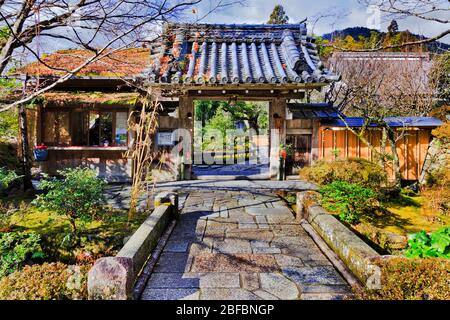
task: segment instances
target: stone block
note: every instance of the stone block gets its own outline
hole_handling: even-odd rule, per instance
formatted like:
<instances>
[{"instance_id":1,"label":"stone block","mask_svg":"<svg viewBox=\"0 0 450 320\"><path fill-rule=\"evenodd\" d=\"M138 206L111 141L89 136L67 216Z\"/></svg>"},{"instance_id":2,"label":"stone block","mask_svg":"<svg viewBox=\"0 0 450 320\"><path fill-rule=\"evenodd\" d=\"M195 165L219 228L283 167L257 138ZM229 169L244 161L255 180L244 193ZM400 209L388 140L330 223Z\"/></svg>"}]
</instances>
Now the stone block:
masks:
<instances>
[{"instance_id":1,"label":"stone block","mask_svg":"<svg viewBox=\"0 0 450 320\"><path fill-rule=\"evenodd\" d=\"M260 276L261 289L262 289L271 294L283 300L290 300L297 299L299 295L299 291L295 283L285 277L281 274L277 273L261 273Z\"/></svg>"},{"instance_id":2,"label":"stone block","mask_svg":"<svg viewBox=\"0 0 450 320\"><path fill-rule=\"evenodd\" d=\"M164 288L177 288L182 289L191 288L189 289L195 288L193 289L199 288L199 279L194 277L186 276L185 277L185 273L177 272L166 272L162 273L158 272L158 273L154 272L151 276L147 283L147 286L153 288L157 289Z\"/></svg>"},{"instance_id":3,"label":"stone block","mask_svg":"<svg viewBox=\"0 0 450 320\"><path fill-rule=\"evenodd\" d=\"M90 300L124 300L132 298L132 293L135 276L133 269L133 262L131 258L117 257L105 257L97 260L94 265L90 270L88 274L88 295Z\"/></svg>"},{"instance_id":4,"label":"stone block","mask_svg":"<svg viewBox=\"0 0 450 320\"><path fill-rule=\"evenodd\" d=\"M167 289L167 288L156 289L150 288L152 289L147 289L143 292L142 296L142 300L198 300L200 293L198 289L192 288L191 289L181 288L176 289L174 288Z\"/></svg>"},{"instance_id":5,"label":"stone block","mask_svg":"<svg viewBox=\"0 0 450 320\"><path fill-rule=\"evenodd\" d=\"M201 294L200 299L203 300L260 300L262 299L251 292L243 289L229 288L206 288L201 290Z\"/></svg>"},{"instance_id":6,"label":"stone block","mask_svg":"<svg viewBox=\"0 0 450 320\"><path fill-rule=\"evenodd\" d=\"M212 273L207 273L200 276L200 288L240 288L240 282L239 273L225 273L216 272Z\"/></svg>"},{"instance_id":7,"label":"stone block","mask_svg":"<svg viewBox=\"0 0 450 320\"><path fill-rule=\"evenodd\" d=\"M242 288L251 291L258 289L259 289L260 285L259 284L259 280L258 273L241 273Z\"/></svg>"},{"instance_id":8,"label":"stone block","mask_svg":"<svg viewBox=\"0 0 450 320\"><path fill-rule=\"evenodd\" d=\"M290 210L286 206L274 208L262 208L251 206L253 207L250 207L246 208L246 212L250 215L259 216L257 215L270 216L279 216L292 217L292 214Z\"/></svg>"},{"instance_id":9,"label":"stone block","mask_svg":"<svg viewBox=\"0 0 450 320\"><path fill-rule=\"evenodd\" d=\"M299 284L306 285L341 285L346 284L345 280L341 277L333 267L323 266L319 267L306 267L302 268L290 267L282 267L283 274L294 281Z\"/></svg>"}]
</instances>

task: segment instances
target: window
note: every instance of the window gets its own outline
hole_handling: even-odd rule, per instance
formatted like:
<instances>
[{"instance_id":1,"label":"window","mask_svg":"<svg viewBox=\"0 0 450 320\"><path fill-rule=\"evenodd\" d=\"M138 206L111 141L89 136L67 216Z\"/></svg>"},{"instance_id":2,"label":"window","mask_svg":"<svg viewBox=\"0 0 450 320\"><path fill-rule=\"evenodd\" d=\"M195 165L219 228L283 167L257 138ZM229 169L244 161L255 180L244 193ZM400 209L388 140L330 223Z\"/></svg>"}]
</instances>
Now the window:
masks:
<instances>
[{"instance_id":1,"label":"window","mask_svg":"<svg viewBox=\"0 0 450 320\"><path fill-rule=\"evenodd\" d=\"M70 119L69 112L61 111L55 112L45 112L43 115L43 122L46 126L43 126L43 143L50 145L59 145L66 146L71 144L70 129Z\"/></svg>"},{"instance_id":2,"label":"window","mask_svg":"<svg viewBox=\"0 0 450 320\"><path fill-rule=\"evenodd\" d=\"M104 147L113 146L127 146L127 129L128 111L105 111L97 110L93 111L75 110L69 111L53 110L44 110L42 116L42 139L45 144L52 146L100 146Z\"/></svg>"},{"instance_id":3,"label":"window","mask_svg":"<svg viewBox=\"0 0 450 320\"><path fill-rule=\"evenodd\" d=\"M115 145L120 146L126 146L127 144L127 130L128 116L126 112L118 112L116 113L115 134Z\"/></svg>"}]
</instances>

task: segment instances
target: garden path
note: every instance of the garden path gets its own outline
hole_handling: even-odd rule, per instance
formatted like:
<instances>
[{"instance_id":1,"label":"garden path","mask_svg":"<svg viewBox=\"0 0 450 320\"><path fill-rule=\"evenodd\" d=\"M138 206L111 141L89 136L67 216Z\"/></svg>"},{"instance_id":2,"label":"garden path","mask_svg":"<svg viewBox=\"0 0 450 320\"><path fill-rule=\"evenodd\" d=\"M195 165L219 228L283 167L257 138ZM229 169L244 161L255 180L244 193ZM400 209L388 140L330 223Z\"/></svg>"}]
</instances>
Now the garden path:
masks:
<instances>
[{"instance_id":1,"label":"garden path","mask_svg":"<svg viewBox=\"0 0 450 320\"><path fill-rule=\"evenodd\" d=\"M142 299L174 300L179 299L233 299L244 300L267 299L340 299L350 292L349 286L294 217L291 211L282 200L269 189L223 189L211 188L191 191L180 199L181 216L169 238L150 277L142 294Z\"/></svg>"}]
</instances>

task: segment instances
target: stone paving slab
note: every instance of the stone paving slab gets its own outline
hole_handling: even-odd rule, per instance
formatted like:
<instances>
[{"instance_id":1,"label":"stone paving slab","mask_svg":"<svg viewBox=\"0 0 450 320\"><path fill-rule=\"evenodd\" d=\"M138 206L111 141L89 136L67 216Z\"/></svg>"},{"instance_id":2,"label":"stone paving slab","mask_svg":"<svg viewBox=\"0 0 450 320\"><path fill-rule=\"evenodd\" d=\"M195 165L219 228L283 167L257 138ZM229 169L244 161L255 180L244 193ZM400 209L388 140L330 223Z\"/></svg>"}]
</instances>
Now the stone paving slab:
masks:
<instances>
[{"instance_id":1,"label":"stone paving slab","mask_svg":"<svg viewBox=\"0 0 450 320\"><path fill-rule=\"evenodd\" d=\"M201 290L200 300L261 300L261 298L249 291L244 289L231 288L207 288Z\"/></svg>"},{"instance_id":2,"label":"stone paving slab","mask_svg":"<svg viewBox=\"0 0 450 320\"><path fill-rule=\"evenodd\" d=\"M300 293L298 288L296 284L283 275L278 273L261 273L260 276L261 288L267 292L283 300L292 300L297 299Z\"/></svg>"},{"instance_id":3,"label":"stone paving slab","mask_svg":"<svg viewBox=\"0 0 450 320\"><path fill-rule=\"evenodd\" d=\"M199 300L200 296L200 291L197 289L161 289L149 288L144 290L141 299L144 300Z\"/></svg>"},{"instance_id":4,"label":"stone paving slab","mask_svg":"<svg viewBox=\"0 0 450 320\"><path fill-rule=\"evenodd\" d=\"M185 199L180 218L164 248L144 290L142 299L168 300L177 299L217 299L221 300L294 299L341 299L351 291L348 285L300 224L295 219L290 209L270 191L254 188L250 190L243 189L221 190L211 188L203 192L191 191ZM252 185L247 183L241 183L241 187Z\"/></svg>"},{"instance_id":5,"label":"stone paving slab","mask_svg":"<svg viewBox=\"0 0 450 320\"><path fill-rule=\"evenodd\" d=\"M272 255L260 254L224 254L219 253L215 254L209 254L199 255L194 258L192 269L192 272L266 272L272 272L281 271Z\"/></svg>"},{"instance_id":6,"label":"stone paving slab","mask_svg":"<svg viewBox=\"0 0 450 320\"><path fill-rule=\"evenodd\" d=\"M291 213L288 207L271 208L267 208L267 207L263 208L255 207L254 206L246 208L246 212L250 215L263 216L281 216L285 219Z\"/></svg>"}]
</instances>

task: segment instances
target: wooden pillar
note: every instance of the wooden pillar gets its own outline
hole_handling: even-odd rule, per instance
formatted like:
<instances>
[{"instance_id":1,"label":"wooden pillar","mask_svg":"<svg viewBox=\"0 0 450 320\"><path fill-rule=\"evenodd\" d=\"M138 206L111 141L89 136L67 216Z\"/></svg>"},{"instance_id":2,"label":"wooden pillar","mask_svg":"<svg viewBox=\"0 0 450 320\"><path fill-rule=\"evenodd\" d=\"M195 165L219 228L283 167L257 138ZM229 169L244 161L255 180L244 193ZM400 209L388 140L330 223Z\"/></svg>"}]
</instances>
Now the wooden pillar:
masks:
<instances>
[{"instance_id":1,"label":"wooden pillar","mask_svg":"<svg viewBox=\"0 0 450 320\"><path fill-rule=\"evenodd\" d=\"M312 128L311 147L311 163L313 163L319 159L319 141L320 137L319 136L319 132L320 120L316 119L315 119L313 120L312 121Z\"/></svg>"},{"instance_id":2,"label":"wooden pillar","mask_svg":"<svg viewBox=\"0 0 450 320\"><path fill-rule=\"evenodd\" d=\"M179 128L188 130L190 134L190 143L191 149L189 153L184 152L185 160L189 163L185 166L184 179L191 179L192 168L193 154L194 149L193 148L194 128L193 130L194 120L194 111L193 98L187 95L184 95L179 97Z\"/></svg>"},{"instance_id":3,"label":"wooden pillar","mask_svg":"<svg viewBox=\"0 0 450 320\"><path fill-rule=\"evenodd\" d=\"M270 143L270 174L271 178L276 178L280 166L279 159L279 152L280 144L284 144L286 139L286 99L282 98L273 98L270 102L269 120L270 128L270 137L269 135Z\"/></svg>"}]
</instances>

